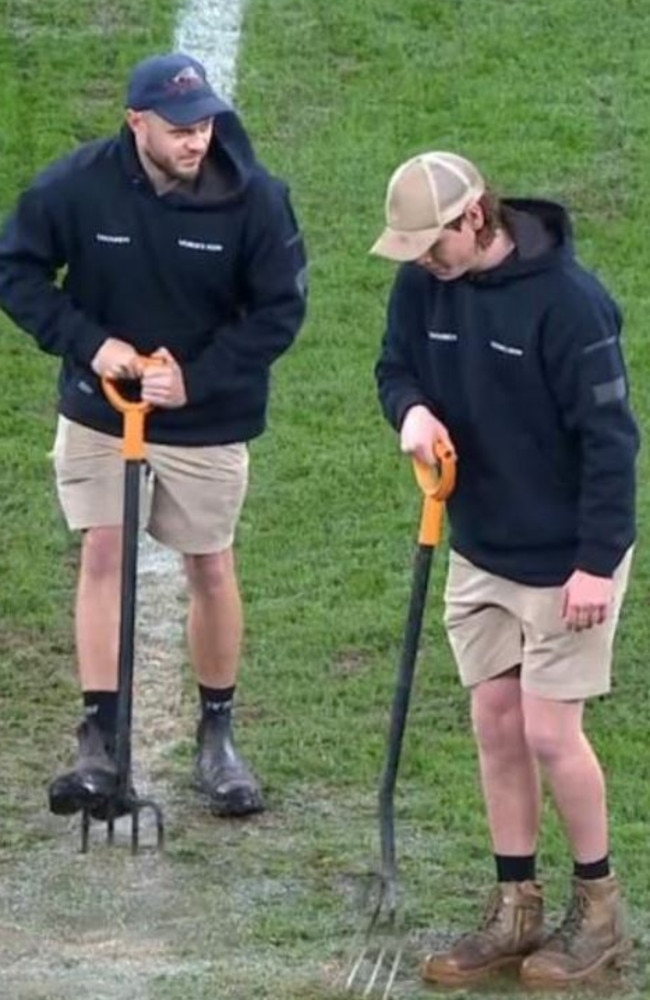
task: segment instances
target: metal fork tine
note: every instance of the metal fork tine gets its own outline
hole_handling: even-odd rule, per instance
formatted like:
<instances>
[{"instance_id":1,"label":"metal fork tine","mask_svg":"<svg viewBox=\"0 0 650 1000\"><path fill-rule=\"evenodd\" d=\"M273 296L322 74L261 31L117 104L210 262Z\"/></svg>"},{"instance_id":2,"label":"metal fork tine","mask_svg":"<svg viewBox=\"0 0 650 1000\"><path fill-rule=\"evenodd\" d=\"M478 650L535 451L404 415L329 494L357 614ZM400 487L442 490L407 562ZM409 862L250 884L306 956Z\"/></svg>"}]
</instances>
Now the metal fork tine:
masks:
<instances>
[{"instance_id":1,"label":"metal fork tine","mask_svg":"<svg viewBox=\"0 0 650 1000\"><path fill-rule=\"evenodd\" d=\"M384 956L386 952L386 946L384 945L380 950L368 982L362 995L365 999L370 996L373 990L383 964Z\"/></svg>"},{"instance_id":2,"label":"metal fork tine","mask_svg":"<svg viewBox=\"0 0 650 1000\"><path fill-rule=\"evenodd\" d=\"M355 956L345 975L344 990L349 993L357 991L364 1000L375 996L380 1000L389 1000L404 950L404 939L396 933L396 913L394 884L390 877L379 875L375 884L366 894L366 901L373 897L372 911L366 929L357 933L351 954Z\"/></svg>"},{"instance_id":3,"label":"metal fork tine","mask_svg":"<svg viewBox=\"0 0 650 1000\"><path fill-rule=\"evenodd\" d=\"M364 989L361 995L364 1000L373 996L380 996L382 1000L389 1000L404 951L404 946L401 942L396 948L395 954L390 958L390 946L387 942L377 947L379 951L375 951L368 940L364 947L358 955L347 977L345 984L345 991L350 992L356 987ZM356 982L365 963L371 963L371 970L365 986ZM385 982L381 983L384 971L386 975Z\"/></svg>"},{"instance_id":4,"label":"metal fork tine","mask_svg":"<svg viewBox=\"0 0 650 1000\"><path fill-rule=\"evenodd\" d=\"M366 944L359 954L353 965L351 970L347 977L345 984L345 990L350 991L354 984L357 975L365 960L370 946Z\"/></svg>"},{"instance_id":5,"label":"metal fork tine","mask_svg":"<svg viewBox=\"0 0 650 1000\"><path fill-rule=\"evenodd\" d=\"M391 968L385 989L382 995L382 1000L389 1000L389 999L401 960L403 952L403 947L401 944L397 951L394 959Z\"/></svg>"}]
</instances>

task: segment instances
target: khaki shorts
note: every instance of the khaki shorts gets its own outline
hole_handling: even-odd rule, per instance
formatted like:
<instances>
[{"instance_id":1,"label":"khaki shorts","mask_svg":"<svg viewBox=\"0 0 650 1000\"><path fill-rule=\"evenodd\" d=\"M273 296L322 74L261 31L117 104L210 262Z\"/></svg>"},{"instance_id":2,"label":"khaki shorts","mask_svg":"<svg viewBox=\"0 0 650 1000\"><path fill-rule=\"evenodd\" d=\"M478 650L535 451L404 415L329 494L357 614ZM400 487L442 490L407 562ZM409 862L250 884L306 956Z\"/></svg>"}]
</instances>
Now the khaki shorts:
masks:
<instances>
[{"instance_id":1,"label":"khaki shorts","mask_svg":"<svg viewBox=\"0 0 650 1000\"><path fill-rule=\"evenodd\" d=\"M630 570L632 552L630 548L614 573L615 594L613 606L604 623L579 632L569 630L561 618L562 602L562 587L531 587L499 577L477 567L454 551L450 552L450 561L445 593L445 625L463 686L470 687L494 677L517 665L521 665L521 685L526 692L550 699L562 701L581 700L610 691L613 641Z\"/></svg>"},{"instance_id":2,"label":"khaki shorts","mask_svg":"<svg viewBox=\"0 0 650 1000\"><path fill-rule=\"evenodd\" d=\"M243 442L225 445L193 447L152 444L147 445L147 462L143 469L140 523L156 540L183 554L207 554L223 551L232 545L248 482L248 448ZM123 518L124 459L121 454L121 439L89 428L60 416L53 451L59 500L69 528L73 530L83 530L94 527L121 525Z\"/></svg>"}]
</instances>

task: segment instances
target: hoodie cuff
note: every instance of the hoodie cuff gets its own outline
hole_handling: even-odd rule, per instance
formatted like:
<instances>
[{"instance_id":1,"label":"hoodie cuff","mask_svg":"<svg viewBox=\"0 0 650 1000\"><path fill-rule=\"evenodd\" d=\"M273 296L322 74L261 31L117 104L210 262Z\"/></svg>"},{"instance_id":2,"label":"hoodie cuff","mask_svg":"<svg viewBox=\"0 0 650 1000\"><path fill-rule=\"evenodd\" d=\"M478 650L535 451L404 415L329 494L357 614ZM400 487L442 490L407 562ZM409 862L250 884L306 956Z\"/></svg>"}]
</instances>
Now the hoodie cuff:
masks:
<instances>
[{"instance_id":1,"label":"hoodie cuff","mask_svg":"<svg viewBox=\"0 0 650 1000\"><path fill-rule=\"evenodd\" d=\"M207 360L199 358L180 367L181 368L188 404L199 405L206 403L218 393L229 390L232 386L234 375L232 368L228 366L225 360L222 369L216 374L213 367Z\"/></svg>"},{"instance_id":2,"label":"hoodie cuff","mask_svg":"<svg viewBox=\"0 0 650 1000\"><path fill-rule=\"evenodd\" d=\"M575 564L575 568L589 574L611 579L617 567L624 557L627 550L600 544L584 543L579 548Z\"/></svg>"},{"instance_id":3,"label":"hoodie cuff","mask_svg":"<svg viewBox=\"0 0 650 1000\"><path fill-rule=\"evenodd\" d=\"M91 325L83 331L82 336L75 338L73 350L73 354L77 361L86 367L90 368L92 361L104 342L108 339L109 334L99 326Z\"/></svg>"},{"instance_id":4,"label":"hoodie cuff","mask_svg":"<svg viewBox=\"0 0 650 1000\"><path fill-rule=\"evenodd\" d=\"M211 384L209 379L206 375L205 366L201 366L200 362L192 362L188 364L181 366L187 400L188 404L200 404L206 401L209 397L211 393Z\"/></svg>"},{"instance_id":5,"label":"hoodie cuff","mask_svg":"<svg viewBox=\"0 0 650 1000\"><path fill-rule=\"evenodd\" d=\"M433 410L429 402L421 393L414 392L401 399L399 404L396 408L396 417L395 426L398 432L400 431L408 410L415 406L423 406L433 414Z\"/></svg>"}]
</instances>

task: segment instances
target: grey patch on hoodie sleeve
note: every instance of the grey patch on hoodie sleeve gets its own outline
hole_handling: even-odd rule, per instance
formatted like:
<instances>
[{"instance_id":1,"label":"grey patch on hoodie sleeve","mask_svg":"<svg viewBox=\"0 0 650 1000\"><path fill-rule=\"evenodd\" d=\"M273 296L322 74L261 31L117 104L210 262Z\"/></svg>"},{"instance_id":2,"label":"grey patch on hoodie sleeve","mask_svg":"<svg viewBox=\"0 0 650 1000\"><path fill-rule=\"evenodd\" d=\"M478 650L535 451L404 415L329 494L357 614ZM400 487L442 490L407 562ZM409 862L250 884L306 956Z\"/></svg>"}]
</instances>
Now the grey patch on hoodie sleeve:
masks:
<instances>
[{"instance_id":1,"label":"grey patch on hoodie sleeve","mask_svg":"<svg viewBox=\"0 0 650 1000\"><path fill-rule=\"evenodd\" d=\"M605 405L625 399L626 395L626 385L624 376L621 376L613 380L595 385L593 387L594 398L597 406Z\"/></svg>"},{"instance_id":2,"label":"grey patch on hoodie sleeve","mask_svg":"<svg viewBox=\"0 0 650 1000\"><path fill-rule=\"evenodd\" d=\"M609 347L617 343L618 338L615 334L590 344L584 347L582 353L587 355L604 348Z\"/></svg>"},{"instance_id":3,"label":"grey patch on hoodie sleeve","mask_svg":"<svg viewBox=\"0 0 650 1000\"><path fill-rule=\"evenodd\" d=\"M296 286L299 293L303 299L306 298L308 283L308 268L306 265L296 274Z\"/></svg>"}]
</instances>

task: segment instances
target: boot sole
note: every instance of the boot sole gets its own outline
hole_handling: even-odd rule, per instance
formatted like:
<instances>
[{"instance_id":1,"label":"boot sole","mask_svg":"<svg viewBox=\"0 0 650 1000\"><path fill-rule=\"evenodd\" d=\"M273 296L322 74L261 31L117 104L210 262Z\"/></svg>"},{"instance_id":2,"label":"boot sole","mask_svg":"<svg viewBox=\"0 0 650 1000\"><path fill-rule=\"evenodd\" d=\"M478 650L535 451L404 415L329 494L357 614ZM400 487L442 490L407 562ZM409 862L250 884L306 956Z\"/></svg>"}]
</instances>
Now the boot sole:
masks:
<instances>
[{"instance_id":1,"label":"boot sole","mask_svg":"<svg viewBox=\"0 0 650 1000\"><path fill-rule=\"evenodd\" d=\"M560 988L564 986L570 986L594 977L610 968L620 971L631 955L633 948L631 942L615 947L606 952L595 962L585 970L565 975L557 978L541 974L527 974L524 967L521 971L520 978L522 985L532 988Z\"/></svg>"},{"instance_id":2,"label":"boot sole","mask_svg":"<svg viewBox=\"0 0 650 1000\"><path fill-rule=\"evenodd\" d=\"M199 777L194 776L193 786L214 815L225 818L239 818L264 812L266 807L262 796L260 792L242 788L236 788L226 795L218 796L208 790Z\"/></svg>"},{"instance_id":3,"label":"boot sole","mask_svg":"<svg viewBox=\"0 0 650 1000\"><path fill-rule=\"evenodd\" d=\"M238 818L263 812L266 807L261 797L252 795L248 792L239 793L235 791L222 799L212 796L208 796L209 806L212 813L220 817L233 817Z\"/></svg>"},{"instance_id":4,"label":"boot sole","mask_svg":"<svg viewBox=\"0 0 650 1000\"><path fill-rule=\"evenodd\" d=\"M421 972L421 978L426 982L446 986L457 987L475 983L503 972L518 971L526 956L525 954L503 958L474 970L463 972L459 970L435 971L431 973L427 970L426 963Z\"/></svg>"}]
</instances>

